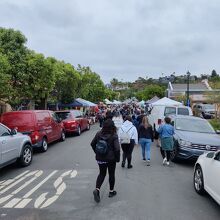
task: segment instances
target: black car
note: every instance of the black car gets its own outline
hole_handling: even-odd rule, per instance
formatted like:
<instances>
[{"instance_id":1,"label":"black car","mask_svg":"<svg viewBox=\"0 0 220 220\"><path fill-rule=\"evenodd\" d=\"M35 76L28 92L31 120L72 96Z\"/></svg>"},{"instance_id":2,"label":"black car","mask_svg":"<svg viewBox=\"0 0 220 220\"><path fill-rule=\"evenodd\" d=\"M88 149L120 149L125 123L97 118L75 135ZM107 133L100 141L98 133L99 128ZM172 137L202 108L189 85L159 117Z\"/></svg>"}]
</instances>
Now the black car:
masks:
<instances>
[{"instance_id":1,"label":"black car","mask_svg":"<svg viewBox=\"0 0 220 220\"><path fill-rule=\"evenodd\" d=\"M175 135L174 133L174 150L171 154L171 160L176 161L179 159L196 159L205 152L210 151L215 151L220 150L220 137L215 131L212 127L207 120L200 118L192 116L175 116L171 119L174 126Z\"/></svg>"}]
</instances>

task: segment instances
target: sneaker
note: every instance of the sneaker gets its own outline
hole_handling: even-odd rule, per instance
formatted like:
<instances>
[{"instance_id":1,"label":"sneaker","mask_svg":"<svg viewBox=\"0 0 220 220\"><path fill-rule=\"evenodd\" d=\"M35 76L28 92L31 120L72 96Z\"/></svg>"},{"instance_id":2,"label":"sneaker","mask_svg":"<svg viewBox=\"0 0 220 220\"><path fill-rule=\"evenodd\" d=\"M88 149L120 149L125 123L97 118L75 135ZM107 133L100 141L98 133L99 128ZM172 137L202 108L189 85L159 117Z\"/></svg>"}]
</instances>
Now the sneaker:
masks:
<instances>
[{"instance_id":1,"label":"sneaker","mask_svg":"<svg viewBox=\"0 0 220 220\"><path fill-rule=\"evenodd\" d=\"M164 166L167 161L167 159L166 156L163 160L163 164Z\"/></svg>"},{"instance_id":2,"label":"sneaker","mask_svg":"<svg viewBox=\"0 0 220 220\"><path fill-rule=\"evenodd\" d=\"M132 165L128 165L127 168L130 169L134 167Z\"/></svg>"},{"instance_id":3,"label":"sneaker","mask_svg":"<svg viewBox=\"0 0 220 220\"><path fill-rule=\"evenodd\" d=\"M95 189L93 192L95 202L99 203L100 201L100 197L99 190Z\"/></svg>"},{"instance_id":4,"label":"sneaker","mask_svg":"<svg viewBox=\"0 0 220 220\"><path fill-rule=\"evenodd\" d=\"M150 166L150 160L147 160L147 166Z\"/></svg>"},{"instance_id":5,"label":"sneaker","mask_svg":"<svg viewBox=\"0 0 220 220\"><path fill-rule=\"evenodd\" d=\"M115 191L111 191L113 192L109 192L109 198L110 198L116 195L118 193Z\"/></svg>"},{"instance_id":6,"label":"sneaker","mask_svg":"<svg viewBox=\"0 0 220 220\"><path fill-rule=\"evenodd\" d=\"M169 161L167 161L166 164L168 167L170 165Z\"/></svg>"},{"instance_id":7,"label":"sneaker","mask_svg":"<svg viewBox=\"0 0 220 220\"><path fill-rule=\"evenodd\" d=\"M143 161L146 162L146 158L143 158Z\"/></svg>"},{"instance_id":8,"label":"sneaker","mask_svg":"<svg viewBox=\"0 0 220 220\"><path fill-rule=\"evenodd\" d=\"M123 162L122 161L121 167L124 168L125 167L125 163Z\"/></svg>"}]
</instances>

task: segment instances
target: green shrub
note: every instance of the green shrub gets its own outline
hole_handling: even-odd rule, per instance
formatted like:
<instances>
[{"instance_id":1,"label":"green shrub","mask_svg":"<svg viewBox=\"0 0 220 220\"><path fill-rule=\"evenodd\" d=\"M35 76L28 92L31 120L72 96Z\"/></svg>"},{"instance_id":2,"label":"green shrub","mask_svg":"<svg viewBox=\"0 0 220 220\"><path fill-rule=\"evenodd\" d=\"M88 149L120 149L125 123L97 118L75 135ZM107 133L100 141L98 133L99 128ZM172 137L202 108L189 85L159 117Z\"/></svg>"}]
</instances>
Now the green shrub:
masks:
<instances>
[{"instance_id":1,"label":"green shrub","mask_svg":"<svg viewBox=\"0 0 220 220\"><path fill-rule=\"evenodd\" d=\"M209 121L211 125L212 125L215 130L220 130L220 119L213 119Z\"/></svg>"}]
</instances>

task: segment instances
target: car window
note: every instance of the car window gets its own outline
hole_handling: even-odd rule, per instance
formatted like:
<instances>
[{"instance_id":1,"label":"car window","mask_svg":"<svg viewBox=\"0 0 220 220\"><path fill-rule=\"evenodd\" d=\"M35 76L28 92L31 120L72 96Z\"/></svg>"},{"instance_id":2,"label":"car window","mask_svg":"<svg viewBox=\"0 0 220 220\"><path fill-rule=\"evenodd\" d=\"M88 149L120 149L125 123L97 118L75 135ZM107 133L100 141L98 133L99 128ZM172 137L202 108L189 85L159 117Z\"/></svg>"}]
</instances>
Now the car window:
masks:
<instances>
[{"instance_id":1,"label":"car window","mask_svg":"<svg viewBox=\"0 0 220 220\"><path fill-rule=\"evenodd\" d=\"M178 108L177 110L177 114L180 115L189 115L189 111L188 108Z\"/></svg>"},{"instance_id":2,"label":"car window","mask_svg":"<svg viewBox=\"0 0 220 220\"><path fill-rule=\"evenodd\" d=\"M218 153L217 154L215 158L215 160L220 161L220 152Z\"/></svg>"},{"instance_id":3,"label":"car window","mask_svg":"<svg viewBox=\"0 0 220 220\"><path fill-rule=\"evenodd\" d=\"M78 111L78 114L76 118L81 118L82 116L83 118L82 113L81 111Z\"/></svg>"},{"instance_id":4,"label":"car window","mask_svg":"<svg viewBox=\"0 0 220 220\"><path fill-rule=\"evenodd\" d=\"M56 113L60 119L61 118L63 120L71 118L71 116L70 112L56 112Z\"/></svg>"},{"instance_id":5,"label":"car window","mask_svg":"<svg viewBox=\"0 0 220 220\"><path fill-rule=\"evenodd\" d=\"M78 114L79 115L77 110L73 110L75 111L71 111L72 114L74 118L77 118Z\"/></svg>"},{"instance_id":6,"label":"car window","mask_svg":"<svg viewBox=\"0 0 220 220\"><path fill-rule=\"evenodd\" d=\"M209 123L208 121L204 120L199 120L191 118L177 118L175 124L175 128L178 130L188 131L191 132L206 133L210 133L215 134L215 131Z\"/></svg>"},{"instance_id":7,"label":"car window","mask_svg":"<svg viewBox=\"0 0 220 220\"><path fill-rule=\"evenodd\" d=\"M59 120L59 118L55 112L53 114L52 112L52 117L54 120L54 121L58 122Z\"/></svg>"},{"instance_id":8,"label":"car window","mask_svg":"<svg viewBox=\"0 0 220 220\"><path fill-rule=\"evenodd\" d=\"M175 114L176 114L176 108L174 107L165 107L164 116Z\"/></svg>"},{"instance_id":9,"label":"car window","mask_svg":"<svg viewBox=\"0 0 220 220\"><path fill-rule=\"evenodd\" d=\"M1 125L0 126L0 136L6 136L10 135L10 131Z\"/></svg>"}]
</instances>

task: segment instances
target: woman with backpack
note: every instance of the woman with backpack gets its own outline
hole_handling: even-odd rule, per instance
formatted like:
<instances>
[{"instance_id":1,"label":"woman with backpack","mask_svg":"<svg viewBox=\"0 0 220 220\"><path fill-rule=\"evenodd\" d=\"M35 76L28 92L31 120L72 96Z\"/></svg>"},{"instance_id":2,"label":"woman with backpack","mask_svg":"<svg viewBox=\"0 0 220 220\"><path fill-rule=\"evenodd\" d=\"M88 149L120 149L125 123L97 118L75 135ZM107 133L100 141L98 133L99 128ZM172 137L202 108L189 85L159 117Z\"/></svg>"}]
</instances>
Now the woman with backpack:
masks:
<instances>
[{"instance_id":1,"label":"woman with backpack","mask_svg":"<svg viewBox=\"0 0 220 220\"><path fill-rule=\"evenodd\" d=\"M92 148L94 151L96 155L96 159L99 167L99 174L96 181L96 189L93 191L94 199L97 203L100 202L100 189L104 181L106 174L106 173L108 169L109 177L109 184L110 186L109 197L113 197L118 193L114 190L115 180L115 176L116 162L120 162L120 147L117 133L116 132L116 128L113 121L111 119L107 119L103 124L101 131L97 132L97 133L91 143Z\"/></svg>"},{"instance_id":2,"label":"woman with backpack","mask_svg":"<svg viewBox=\"0 0 220 220\"><path fill-rule=\"evenodd\" d=\"M135 144L138 144L138 136L136 127L133 125L131 116L126 116L124 122L119 130L119 138L123 152L123 157L121 166L124 168L125 166L126 160L126 158L128 163L127 168L129 169L133 167L131 163L132 158L132 154L134 147Z\"/></svg>"},{"instance_id":3,"label":"woman with backpack","mask_svg":"<svg viewBox=\"0 0 220 220\"><path fill-rule=\"evenodd\" d=\"M150 155L151 143L152 143L154 138L153 135L153 131L152 127L149 123L147 116L144 116L142 120L142 122L139 127L138 132L139 142L142 148L142 156L144 161L146 161L147 158L147 166L150 166Z\"/></svg>"}]
</instances>

